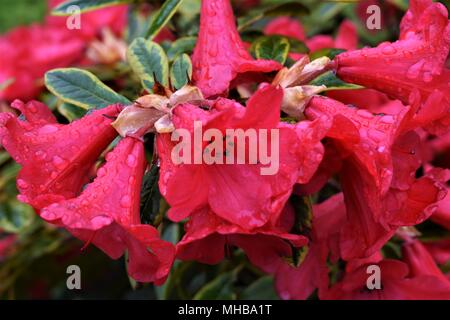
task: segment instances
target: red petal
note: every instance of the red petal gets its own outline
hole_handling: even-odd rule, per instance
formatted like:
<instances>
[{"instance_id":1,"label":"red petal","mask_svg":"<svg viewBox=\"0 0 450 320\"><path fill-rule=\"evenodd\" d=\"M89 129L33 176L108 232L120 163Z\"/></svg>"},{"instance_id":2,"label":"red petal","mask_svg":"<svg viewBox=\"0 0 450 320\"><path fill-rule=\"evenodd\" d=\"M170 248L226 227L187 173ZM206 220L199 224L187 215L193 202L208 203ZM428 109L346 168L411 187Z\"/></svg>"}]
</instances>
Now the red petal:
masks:
<instances>
[{"instance_id":1,"label":"red petal","mask_svg":"<svg viewBox=\"0 0 450 320\"><path fill-rule=\"evenodd\" d=\"M274 273L280 265L284 263L282 257L287 257L291 255L291 249L290 244L295 247L300 247L306 244L307 240L304 236L289 234L283 230L273 226L269 226L251 231L244 229L237 225L233 225L218 217L212 212L207 209L194 213L186 226L186 234L183 238L177 245L177 258L184 260L195 260L203 263L214 264L220 262L224 257L226 245L236 246L242 248L246 253L252 263L267 272Z\"/></svg>"},{"instance_id":2,"label":"red petal","mask_svg":"<svg viewBox=\"0 0 450 320\"><path fill-rule=\"evenodd\" d=\"M172 163L171 154L174 144L167 135L158 136L158 149L161 161L160 191L171 206L169 217L177 221L187 217L192 212L208 205L217 215L230 222L247 229L260 227L273 218L276 220L292 191L293 185L298 181L306 182L312 177L323 156L323 147L320 142L327 131L330 124L329 117L323 117L314 121L303 121L295 126L279 123L279 113L282 95L282 90L269 86L259 90L248 102L245 108L233 101L221 98L216 101L209 112L187 105L180 106L175 109L173 122L176 128L183 128L192 131L194 120L202 120L204 131L210 128L219 129L223 133L227 129L278 129L280 138L279 163L278 171L273 175L261 175L262 164L182 164L176 166ZM287 144L291 148L281 148Z\"/></svg>"},{"instance_id":3,"label":"red petal","mask_svg":"<svg viewBox=\"0 0 450 320\"><path fill-rule=\"evenodd\" d=\"M402 250L403 260L409 265L410 269L409 277L415 277L423 275L427 275L434 276L438 278L441 278L444 282L448 281L445 276L436 264L433 258L422 243L417 239L411 241L404 244ZM450 282L448 282L449 286L450 289Z\"/></svg>"},{"instance_id":4,"label":"red petal","mask_svg":"<svg viewBox=\"0 0 450 320\"><path fill-rule=\"evenodd\" d=\"M447 11L441 3L433 3L429 0L411 0L412 7L405 16L402 26L402 34L400 40L393 43L382 43L378 47L370 49L364 49L343 53L336 57L336 61L338 76L348 82L355 83L382 91L394 98L398 98L405 103L409 103L409 97L415 88L420 91L421 101L426 101L429 96L436 90L445 95L443 102L448 110L450 105L449 82L450 72L445 70L445 64L450 46L450 26Z\"/></svg>"},{"instance_id":5,"label":"red petal","mask_svg":"<svg viewBox=\"0 0 450 320\"><path fill-rule=\"evenodd\" d=\"M285 16L279 17L272 20L264 29L264 33L268 35L280 35L290 37L296 39L300 41L305 41L305 35L304 28L298 20Z\"/></svg>"},{"instance_id":6,"label":"red petal","mask_svg":"<svg viewBox=\"0 0 450 320\"><path fill-rule=\"evenodd\" d=\"M58 124L46 106L38 102L31 102L26 105L20 102L16 102L12 105L20 110L25 118L24 120L7 113L0 114L0 121L3 125L0 131L3 146L22 167L17 182L21 200L30 204L38 209L42 208L56 201L76 196L83 186L89 179L89 173L101 153L116 136L115 130L110 126L111 120L107 117L116 116L120 110L120 106L113 105L101 110L95 111L79 120L67 125Z\"/></svg>"},{"instance_id":7,"label":"red petal","mask_svg":"<svg viewBox=\"0 0 450 320\"><path fill-rule=\"evenodd\" d=\"M269 60L253 60L249 53L245 49L237 30L235 23L231 5L229 0L202 0L201 13L200 29L197 43L192 58L194 68L193 77L195 83L201 89L204 96L208 97L223 94L227 92L231 82L238 74L248 72L269 72L280 69L282 67L278 62Z\"/></svg>"},{"instance_id":8,"label":"red petal","mask_svg":"<svg viewBox=\"0 0 450 320\"><path fill-rule=\"evenodd\" d=\"M354 50L357 48L358 40L357 31L355 26L351 21L347 20L343 21L345 22L342 22L339 28L338 33L336 37L335 44L335 48L338 48L348 50Z\"/></svg>"},{"instance_id":9,"label":"red petal","mask_svg":"<svg viewBox=\"0 0 450 320\"><path fill-rule=\"evenodd\" d=\"M170 243L160 240L156 229L152 226L140 224L140 191L144 169L146 164L143 143L133 138L124 138L107 157L107 163L98 170L96 179L76 198L62 201L41 210L41 217L52 223L65 227L76 236L85 241L92 242L112 258L116 259L123 255L126 248L129 253L129 273L135 280L143 282L162 282L167 276L173 260L174 248Z\"/></svg>"}]
</instances>

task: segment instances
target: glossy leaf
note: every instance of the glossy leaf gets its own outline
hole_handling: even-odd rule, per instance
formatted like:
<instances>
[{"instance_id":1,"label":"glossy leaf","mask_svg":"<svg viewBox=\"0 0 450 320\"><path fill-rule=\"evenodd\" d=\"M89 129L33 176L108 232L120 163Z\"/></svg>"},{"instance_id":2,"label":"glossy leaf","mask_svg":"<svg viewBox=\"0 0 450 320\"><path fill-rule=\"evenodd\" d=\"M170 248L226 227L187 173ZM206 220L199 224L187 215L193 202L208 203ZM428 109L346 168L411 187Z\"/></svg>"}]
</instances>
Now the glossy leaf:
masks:
<instances>
[{"instance_id":1,"label":"glossy leaf","mask_svg":"<svg viewBox=\"0 0 450 320\"><path fill-rule=\"evenodd\" d=\"M164 86L168 86L168 80L169 72L168 59L162 47L158 44L143 38L136 38L129 47L127 53L127 58L133 71L138 75L144 88L151 92L155 83L154 75L157 81Z\"/></svg>"},{"instance_id":2,"label":"glossy leaf","mask_svg":"<svg viewBox=\"0 0 450 320\"><path fill-rule=\"evenodd\" d=\"M71 122L75 120L79 119L85 115L86 114L86 110L80 107L67 103L63 103L57 106L58 112L62 114L65 118Z\"/></svg>"},{"instance_id":3,"label":"glossy leaf","mask_svg":"<svg viewBox=\"0 0 450 320\"><path fill-rule=\"evenodd\" d=\"M232 284L234 280L235 276L233 272L229 272L220 275L200 289L194 297L194 300L231 300L235 299L235 295L233 292L233 288Z\"/></svg>"},{"instance_id":4,"label":"glossy leaf","mask_svg":"<svg viewBox=\"0 0 450 320\"><path fill-rule=\"evenodd\" d=\"M67 16L73 14L71 7L76 6L83 12L95 10L105 7L115 5L130 3L132 0L68 0L70 1L65 1L57 6L52 10L52 15Z\"/></svg>"},{"instance_id":5,"label":"glossy leaf","mask_svg":"<svg viewBox=\"0 0 450 320\"><path fill-rule=\"evenodd\" d=\"M128 104L132 103L128 99L115 92L104 84L94 75L90 72L74 68L65 68L61 69L55 69L46 73L45 78L45 83L49 91L50 91L59 98L64 101L85 109L91 109L93 108L100 109L115 103Z\"/></svg>"},{"instance_id":6,"label":"glossy leaf","mask_svg":"<svg viewBox=\"0 0 450 320\"><path fill-rule=\"evenodd\" d=\"M192 65L190 57L186 54L181 54L176 58L171 67L170 74L171 84L175 89L179 89L185 85L189 82L192 76Z\"/></svg>"},{"instance_id":7,"label":"glossy leaf","mask_svg":"<svg viewBox=\"0 0 450 320\"><path fill-rule=\"evenodd\" d=\"M167 52L167 55L170 60L174 60L179 54L184 53L191 54L195 46L197 39L196 37L183 37L173 42Z\"/></svg>"},{"instance_id":8,"label":"glossy leaf","mask_svg":"<svg viewBox=\"0 0 450 320\"><path fill-rule=\"evenodd\" d=\"M143 181L141 192L141 202L140 206L141 222L145 224L150 224L155 225L159 224L162 218L160 214L160 209L161 195L159 191L158 183L159 177L159 166L152 166L149 172L144 176Z\"/></svg>"},{"instance_id":9,"label":"glossy leaf","mask_svg":"<svg viewBox=\"0 0 450 320\"><path fill-rule=\"evenodd\" d=\"M156 15L154 16L152 21L147 32L146 37L152 40L159 32L168 22L176 12L183 0L166 0Z\"/></svg>"},{"instance_id":10,"label":"glossy leaf","mask_svg":"<svg viewBox=\"0 0 450 320\"><path fill-rule=\"evenodd\" d=\"M245 300L278 300L278 297L274 289L274 282L272 276L265 276L260 278L243 290L239 298Z\"/></svg>"},{"instance_id":11,"label":"glossy leaf","mask_svg":"<svg viewBox=\"0 0 450 320\"><path fill-rule=\"evenodd\" d=\"M326 91L333 90L342 90L357 89L361 89L365 87L363 87L358 85L347 83L343 81L336 76L334 72L330 71L321 75L315 79L309 84L318 86L322 85L324 85L327 87Z\"/></svg>"},{"instance_id":12,"label":"glossy leaf","mask_svg":"<svg viewBox=\"0 0 450 320\"><path fill-rule=\"evenodd\" d=\"M274 60L284 64L287 58L290 49L290 45L289 41L286 37L276 36L265 36L267 37L262 37L257 40L254 45L254 50L256 58L261 59Z\"/></svg>"},{"instance_id":13,"label":"glossy leaf","mask_svg":"<svg viewBox=\"0 0 450 320\"><path fill-rule=\"evenodd\" d=\"M310 54L310 60L312 61L318 58L325 56L331 59L332 60L339 54L346 51L347 50L336 48L326 48L313 52L315 53Z\"/></svg>"},{"instance_id":14,"label":"glossy leaf","mask_svg":"<svg viewBox=\"0 0 450 320\"><path fill-rule=\"evenodd\" d=\"M12 233L17 233L22 232L26 228L30 226L35 216L34 210L31 207L16 200L13 200L8 202L0 204L0 230Z\"/></svg>"}]
</instances>

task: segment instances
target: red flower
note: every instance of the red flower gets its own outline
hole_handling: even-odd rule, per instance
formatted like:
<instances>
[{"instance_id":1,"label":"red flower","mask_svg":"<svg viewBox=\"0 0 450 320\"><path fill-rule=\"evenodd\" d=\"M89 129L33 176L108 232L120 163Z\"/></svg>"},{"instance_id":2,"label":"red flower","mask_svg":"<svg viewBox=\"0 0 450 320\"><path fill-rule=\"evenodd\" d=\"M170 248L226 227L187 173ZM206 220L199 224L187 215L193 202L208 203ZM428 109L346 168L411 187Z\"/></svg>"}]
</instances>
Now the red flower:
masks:
<instances>
[{"instance_id":1,"label":"red flower","mask_svg":"<svg viewBox=\"0 0 450 320\"><path fill-rule=\"evenodd\" d=\"M437 204L437 208L431 218L432 221L441 225L447 229L448 230L450 230L450 192L448 192L446 197Z\"/></svg>"},{"instance_id":2,"label":"red flower","mask_svg":"<svg viewBox=\"0 0 450 320\"><path fill-rule=\"evenodd\" d=\"M305 41L305 35L304 28L298 20L287 17L279 17L272 20L264 29L264 33L268 35L280 35L290 37L296 39L300 41Z\"/></svg>"},{"instance_id":3,"label":"red flower","mask_svg":"<svg viewBox=\"0 0 450 320\"><path fill-rule=\"evenodd\" d=\"M381 273L381 289L368 289L366 283L370 274L366 273L368 265L364 265L353 271L345 274L344 278L320 297L323 299L364 300L410 300L433 299L450 299L450 285L438 277L424 273L411 275L407 264L397 260L391 260L387 259L375 264L379 266Z\"/></svg>"},{"instance_id":4,"label":"red flower","mask_svg":"<svg viewBox=\"0 0 450 320\"><path fill-rule=\"evenodd\" d=\"M339 28L335 40L333 37L326 35L318 35L308 39L306 38L303 26L299 21L288 17L280 17L271 21L264 29L264 33L268 35L280 35L290 37L306 43L307 47L313 52L328 48L336 48L348 50L355 50L357 47L358 40L356 28L353 23L347 20L342 23ZM299 54L291 52L290 57L296 60L299 58Z\"/></svg>"},{"instance_id":5,"label":"red flower","mask_svg":"<svg viewBox=\"0 0 450 320\"><path fill-rule=\"evenodd\" d=\"M340 175L347 208L348 222L343 228L341 239L342 256L346 259L368 256L376 252L392 235L397 226L417 224L429 217L434 209L433 204L445 195L443 187L430 177L413 178L421 163L419 137L410 129L433 120L434 113L428 112L434 104L429 103L416 113L417 106L405 108L402 112L396 115L374 115L366 110L351 108L331 99L317 97L312 99L306 111L308 116L313 119L324 114L334 115L334 123L327 136L335 140L336 147L341 153L344 160Z\"/></svg>"},{"instance_id":6,"label":"red flower","mask_svg":"<svg viewBox=\"0 0 450 320\"><path fill-rule=\"evenodd\" d=\"M101 29L108 28L117 35L121 35L125 29L127 24L127 17L128 5L116 5L90 12L82 13L80 16L81 27L78 29L67 30L73 36L83 38L86 42L94 40L100 33ZM67 17L62 17L47 15L45 24L60 29L67 29ZM52 9L63 2L65 0L49 0L49 8Z\"/></svg>"},{"instance_id":7,"label":"red flower","mask_svg":"<svg viewBox=\"0 0 450 320\"><path fill-rule=\"evenodd\" d=\"M450 239L446 238L445 239L436 241L428 242L424 243L424 245L435 261L439 264L444 265L448 262L450 261Z\"/></svg>"},{"instance_id":8,"label":"red flower","mask_svg":"<svg viewBox=\"0 0 450 320\"><path fill-rule=\"evenodd\" d=\"M275 273L281 265L286 264L285 258L291 257L292 253L292 248L299 248L305 245L308 241L304 236L300 235L288 234L291 228L294 220L293 211L288 209L284 210L279 220L266 226L249 231L237 225L232 224L217 216L208 209L203 209L193 214L185 226L186 233L182 240L177 244L177 258L184 260L193 260L209 264L215 264L221 261L227 253L225 250L233 246L243 249L247 255L251 263L268 273Z\"/></svg>"},{"instance_id":9,"label":"red flower","mask_svg":"<svg viewBox=\"0 0 450 320\"><path fill-rule=\"evenodd\" d=\"M0 91L0 100L12 101L17 98L28 100L35 98L40 92L43 86L43 81L39 80L44 76L45 72L51 69L70 65L81 59L85 45L83 41L77 37L72 37L66 28L51 28L46 26L35 25L28 27L20 27L11 31L0 38L0 50L2 53L2 63L0 67L0 83L7 81L13 81L5 89Z\"/></svg>"},{"instance_id":10,"label":"red flower","mask_svg":"<svg viewBox=\"0 0 450 320\"><path fill-rule=\"evenodd\" d=\"M352 105L362 109L366 109L370 112L376 114L384 114L393 115L397 114L404 108L404 104L399 100L392 100L385 94L379 91L372 89L360 89L356 90L331 90L327 92L327 96L345 104Z\"/></svg>"},{"instance_id":11,"label":"red flower","mask_svg":"<svg viewBox=\"0 0 450 320\"><path fill-rule=\"evenodd\" d=\"M82 61L86 47L100 35L100 31L104 28L109 28L117 34L121 34L126 26L127 6L121 5L80 15L81 29L67 29L67 17L48 16L44 24L17 28L0 37L0 50L2 54L2 63L0 67L0 84L6 81L13 81L5 89L0 91L0 100L12 101L16 99L29 100L36 98L43 88L43 77L46 71L56 68L69 66ZM50 8L62 2L60 0L50 1Z\"/></svg>"},{"instance_id":12,"label":"red flower","mask_svg":"<svg viewBox=\"0 0 450 320\"><path fill-rule=\"evenodd\" d=\"M160 239L157 231L153 226L140 224L140 190L144 171L146 164L143 143L136 139L128 137L119 142L112 152L108 153L106 164L97 171L97 177L78 197L53 204L43 209L40 214L42 218L57 225L64 227L77 237L87 242L91 242L115 260L128 250L129 255L128 273L136 280L143 282L155 282L159 284L165 281L173 261L174 251L173 245Z\"/></svg>"},{"instance_id":13,"label":"red flower","mask_svg":"<svg viewBox=\"0 0 450 320\"><path fill-rule=\"evenodd\" d=\"M400 39L393 43L384 42L375 48L365 49L342 53L335 58L337 74L340 78L348 82L355 83L384 92L393 98L399 99L406 103L410 103L410 96L416 89L420 94L420 100L424 103L436 90L444 95L437 103L445 106L448 111L450 107L450 72L444 68L450 46L450 28L447 11L441 3L434 3L430 0L412 0L410 8L402 20ZM447 119L441 126L448 124L450 120L447 112Z\"/></svg>"},{"instance_id":14,"label":"red flower","mask_svg":"<svg viewBox=\"0 0 450 320\"><path fill-rule=\"evenodd\" d=\"M209 97L223 94L228 92L232 80L236 78L239 74L250 73L258 73L275 71L282 67L278 62L269 60L253 60L250 54L246 51L238 33L235 23L231 5L229 0L203 0L201 7L201 14L200 29L197 43L192 56L193 68L193 80L200 89L205 97Z\"/></svg>"},{"instance_id":15,"label":"red flower","mask_svg":"<svg viewBox=\"0 0 450 320\"><path fill-rule=\"evenodd\" d=\"M330 198L321 204L313 206L313 225L310 243L306 256L302 263L297 267L287 264L281 264L275 275L275 284L277 291L282 299L305 299L309 297L317 287L319 289L319 293L328 288L328 273L327 258L331 252L331 260L337 260L339 257L339 231L345 219L345 208L342 195L341 193Z\"/></svg>"},{"instance_id":16,"label":"red flower","mask_svg":"<svg viewBox=\"0 0 450 320\"><path fill-rule=\"evenodd\" d=\"M305 183L310 179L322 159L323 147L319 142L328 128L328 120L322 118L312 122L304 121L295 126L279 123L280 106L283 90L268 86L259 90L248 100L246 108L233 101L222 98L213 103L209 112L188 104L178 106L174 111L173 123L176 129L188 129L192 136L194 121L202 121L202 130L217 129L225 136L226 129L256 129L277 129L279 133L279 146L290 146L290 150L282 147L279 151L279 171L273 175L261 175L262 163L249 164L238 164L234 157L231 165L224 160L222 164L191 164L183 163L176 165L172 162L171 155L175 145L168 134L159 135L157 142L161 165L161 178L159 182L161 192L171 206L168 216L175 221L180 221L195 211L209 206L213 212L220 217L245 229L250 229L263 226L271 219L277 218L297 181ZM203 142L201 153L207 152L207 143ZM257 140L259 147L263 142L263 138ZM245 147L247 155L249 151L248 143Z\"/></svg>"},{"instance_id":17,"label":"red flower","mask_svg":"<svg viewBox=\"0 0 450 320\"><path fill-rule=\"evenodd\" d=\"M357 47L358 39L357 32L356 28L352 22L346 20L340 25L335 40L330 36L322 35L318 35L311 38L306 41L308 48L313 52L323 49L330 48L335 48L349 50L355 50Z\"/></svg>"},{"instance_id":18,"label":"red flower","mask_svg":"<svg viewBox=\"0 0 450 320\"><path fill-rule=\"evenodd\" d=\"M83 186L90 178L89 174L98 158L105 148L110 144L117 134L111 126L111 120L107 117L114 117L120 112L121 106L113 105L101 110L95 111L79 120L66 125L58 124L51 112L45 105L35 101L25 104L19 101L14 101L13 107L20 110L25 119L21 119L10 113L0 113L0 137L3 146L22 167L17 179L17 184L20 194L20 200L28 203L38 210L56 201L76 196Z\"/></svg>"},{"instance_id":19,"label":"red flower","mask_svg":"<svg viewBox=\"0 0 450 320\"><path fill-rule=\"evenodd\" d=\"M409 277L419 277L425 275L436 277L437 279L441 279L444 284L447 283L449 294L450 292L450 282L442 272L436 264L432 256L428 251L424 245L418 240L414 239L415 240L407 241L403 246L403 260L409 265L410 269Z\"/></svg>"}]
</instances>

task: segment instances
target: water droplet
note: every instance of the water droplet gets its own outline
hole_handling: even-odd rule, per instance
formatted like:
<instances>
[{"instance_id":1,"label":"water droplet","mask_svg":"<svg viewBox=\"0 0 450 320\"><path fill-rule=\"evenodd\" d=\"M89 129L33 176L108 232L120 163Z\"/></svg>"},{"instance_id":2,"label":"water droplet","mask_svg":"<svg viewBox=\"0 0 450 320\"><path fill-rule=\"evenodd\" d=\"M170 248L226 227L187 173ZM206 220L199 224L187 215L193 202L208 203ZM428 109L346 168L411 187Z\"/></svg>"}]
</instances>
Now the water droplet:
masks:
<instances>
[{"instance_id":1,"label":"water droplet","mask_svg":"<svg viewBox=\"0 0 450 320\"><path fill-rule=\"evenodd\" d=\"M49 209L45 209L40 213L42 214L40 214L42 218L48 220L52 220L56 219L56 214L54 213L50 210L49 211L50 207Z\"/></svg>"},{"instance_id":2,"label":"water droplet","mask_svg":"<svg viewBox=\"0 0 450 320\"><path fill-rule=\"evenodd\" d=\"M23 195L18 195L17 198L20 202L27 203L28 203L28 197Z\"/></svg>"},{"instance_id":3,"label":"water droplet","mask_svg":"<svg viewBox=\"0 0 450 320\"><path fill-rule=\"evenodd\" d=\"M46 156L47 156L46 152L42 151L37 151L35 154L36 157L40 160L45 160Z\"/></svg>"},{"instance_id":4,"label":"water droplet","mask_svg":"<svg viewBox=\"0 0 450 320\"><path fill-rule=\"evenodd\" d=\"M391 115L386 115L380 118L380 122L386 124L393 124L395 121L394 117Z\"/></svg>"},{"instance_id":5,"label":"water droplet","mask_svg":"<svg viewBox=\"0 0 450 320\"><path fill-rule=\"evenodd\" d=\"M131 200L130 196L126 195L127 196L122 197L120 201L120 205L124 208L129 208L131 205Z\"/></svg>"},{"instance_id":6,"label":"water droplet","mask_svg":"<svg viewBox=\"0 0 450 320\"><path fill-rule=\"evenodd\" d=\"M408 69L406 76L408 79L412 80L417 79L419 75L423 65L424 64L424 60L420 60L420 61L416 63Z\"/></svg>"},{"instance_id":7,"label":"water droplet","mask_svg":"<svg viewBox=\"0 0 450 320\"><path fill-rule=\"evenodd\" d=\"M97 173L97 177L101 177L105 176L107 172L105 168L103 167L102 167L98 169Z\"/></svg>"},{"instance_id":8,"label":"water droplet","mask_svg":"<svg viewBox=\"0 0 450 320\"><path fill-rule=\"evenodd\" d=\"M36 113L37 111L37 109L34 103L29 103L27 106L27 110L31 113Z\"/></svg>"},{"instance_id":9,"label":"water droplet","mask_svg":"<svg viewBox=\"0 0 450 320\"><path fill-rule=\"evenodd\" d=\"M54 125L45 125L39 129L39 134L47 134L52 133L58 131L58 126Z\"/></svg>"},{"instance_id":10,"label":"water droplet","mask_svg":"<svg viewBox=\"0 0 450 320\"><path fill-rule=\"evenodd\" d=\"M127 161L126 160L127 164L127 165L131 167L135 167L137 165L137 161L135 156L131 154L129 156L128 154Z\"/></svg>"},{"instance_id":11,"label":"water droplet","mask_svg":"<svg viewBox=\"0 0 450 320\"><path fill-rule=\"evenodd\" d=\"M58 168L61 168L65 166L66 162L65 160L58 156L54 156L52 159L52 163Z\"/></svg>"},{"instance_id":12,"label":"water droplet","mask_svg":"<svg viewBox=\"0 0 450 320\"><path fill-rule=\"evenodd\" d=\"M369 119L373 118L373 114L366 110L361 109L356 112L357 114L358 115L364 118Z\"/></svg>"},{"instance_id":13,"label":"water droplet","mask_svg":"<svg viewBox=\"0 0 450 320\"><path fill-rule=\"evenodd\" d=\"M17 186L22 189L27 189L28 187L28 183L22 179L18 179L17 182Z\"/></svg>"},{"instance_id":14,"label":"water droplet","mask_svg":"<svg viewBox=\"0 0 450 320\"><path fill-rule=\"evenodd\" d=\"M91 223L97 227L101 227L110 224L112 220L110 217L102 216L97 216L91 219Z\"/></svg>"},{"instance_id":15,"label":"water droplet","mask_svg":"<svg viewBox=\"0 0 450 320\"><path fill-rule=\"evenodd\" d=\"M383 54L388 55L392 55L396 53L397 51L392 45L388 44L384 46L383 46L381 50Z\"/></svg>"}]
</instances>

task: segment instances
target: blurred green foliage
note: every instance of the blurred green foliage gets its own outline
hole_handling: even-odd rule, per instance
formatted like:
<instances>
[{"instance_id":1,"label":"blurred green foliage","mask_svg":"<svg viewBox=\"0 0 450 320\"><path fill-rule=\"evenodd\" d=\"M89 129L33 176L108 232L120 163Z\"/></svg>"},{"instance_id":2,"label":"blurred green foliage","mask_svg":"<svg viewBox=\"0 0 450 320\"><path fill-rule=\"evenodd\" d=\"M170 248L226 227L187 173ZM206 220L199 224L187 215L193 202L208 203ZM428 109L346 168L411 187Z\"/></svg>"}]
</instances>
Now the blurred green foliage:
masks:
<instances>
[{"instance_id":1,"label":"blurred green foliage","mask_svg":"<svg viewBox=\"0 0 450 320\"><path fill-rule=\"evenodd\" d=\"M21 25L28 25L34 22L41 21L44 17L47 10L47 5L45 0L0 0L0 33L4 33L11 28Z\"/></svg>"}]
</instances>

